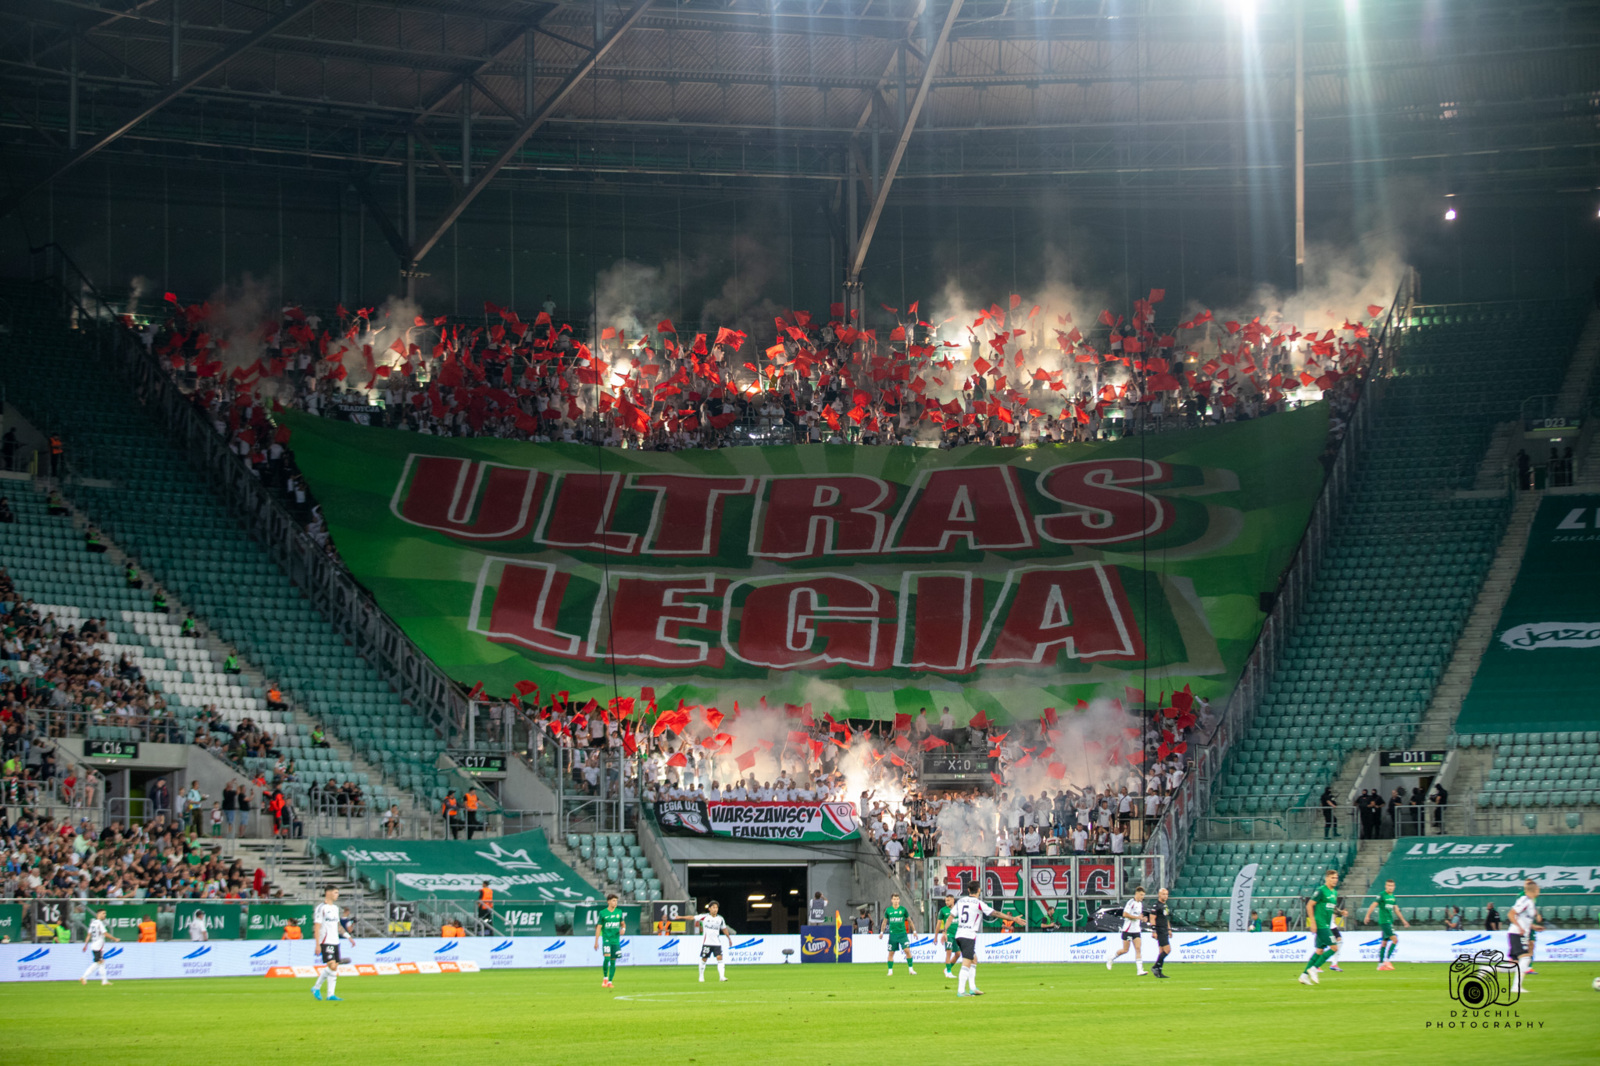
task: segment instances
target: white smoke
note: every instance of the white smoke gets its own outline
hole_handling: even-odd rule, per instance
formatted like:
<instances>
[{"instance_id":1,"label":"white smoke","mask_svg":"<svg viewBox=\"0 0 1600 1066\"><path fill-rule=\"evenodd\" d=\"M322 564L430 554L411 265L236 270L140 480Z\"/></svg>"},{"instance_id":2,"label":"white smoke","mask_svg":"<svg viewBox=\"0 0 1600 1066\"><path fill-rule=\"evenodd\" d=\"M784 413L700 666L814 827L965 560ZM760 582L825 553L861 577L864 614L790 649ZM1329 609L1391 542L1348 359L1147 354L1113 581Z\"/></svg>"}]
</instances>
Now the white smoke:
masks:
<instances>
[{"instance_id":1,"label":"white smoke","mask_svg":"<svg viewBox=\"0 0 1600 1066\"><path fill-rule=\"evenodd\" d=\"M266 352L265 327L278 319L273 286L246 273L236 285L224 284L213 292L206 303L207 314L199 327L211 335L217 360L221 362L224 376L236 368L253 366Z\"/></svg>"},{"instance_id":2,"label":"white smoke","mask_svg":"<svg viewBox=\"0 0 1600 1066\"><path fill-rule=\"evenodd\" d=\"M630 260L621 260L599 272L596 279L595 298L597 337L600 329L611 327L620 330L631 343L648 333L654 336L658 323L673 316L669 313L671 282L667 268L648 265Z\"/></svg>"}]
</instances>

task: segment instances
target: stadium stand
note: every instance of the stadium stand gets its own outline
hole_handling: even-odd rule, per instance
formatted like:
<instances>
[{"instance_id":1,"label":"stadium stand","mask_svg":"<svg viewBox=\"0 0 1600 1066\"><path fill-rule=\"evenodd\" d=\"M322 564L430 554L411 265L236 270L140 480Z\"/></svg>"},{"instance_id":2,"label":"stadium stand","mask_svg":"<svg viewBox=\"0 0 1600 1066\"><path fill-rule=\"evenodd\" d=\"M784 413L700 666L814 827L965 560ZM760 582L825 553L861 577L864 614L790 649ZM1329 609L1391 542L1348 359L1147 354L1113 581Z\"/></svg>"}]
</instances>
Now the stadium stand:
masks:
<instances>
[{"instance_id":1,"label":"stadium stand","mask_svg":"<svg viewBox=\"0 0 1600 1066\"><path fill-rule=\"evenodd\" d=\"M72 501L112 542L146 567L214 632L265 673L247 690L234 682L213 690L241 710L258 707L267 674L303 710L375 765L394 789L416 793L428 806L459 780L433 768L445 744L413 709L404 704L276 567L139 407L128 402L126 389L81 335L70 329L25 287L10 291L17 311L12 333L0 350L10 401L67 440L65 458L74 475L67 490ZM77 583L94 594L79 606L98 610L148 608L149 599L115 587L120 580L114 570ZM354 760L318 751L306 753L308 773L375 787L374 774ZM310 782L300 781L293 787L303 803ZM64 376L57 372L61 365L78 366L82 372ZM391 797L380 788L372 799L379 805Z\"/></svg>"},{"instance_id":2,"label":"stadium stand","mask_svg":"<svg viewBox=\"0 0 1600 1066\"><path fill-rule=\"evenodd\" d=\"M1371 443L1316 585L1250 737L1236 760L1234 780L1223 783L1222 813L1275 810L1309 803L1349 750L1402 743L1415 726L1473 602L1505 521L1507 498L1457 498L1452 493L1467 489L1494 422L1516 416L1520 398L1556 387L1583 315L1574 305L1517 305L1513 308L1419 309L1399 347L1395 376L1382 397ZM1520 352L1517 366L1508 365L1504 353L1513 346Z\"/></svg>"},{"instance_id":3,"label":"stadium stand","mask_svg":"<svg viewBox=\"0 0 1600 1066\"><path fill-rule=\"evenodd\" d=\"M1494 750L1492 771L1477 799L1479 807L1506 808L1594 805L1600 801L1600 731L1574 731L1550 733L1481 733L1460 735L1457 742L1466 747L1488 747ZM1583 824L1579 818L1570 828Z\"/></svg>"},{"instance_id":4,"label":"stadium stand","mask_svg":"<svg viewBox=\"0 0 1600 1066\"><path fill-rule=\"evenodd\" d=\"M1209 926L1226 925L1227 917L1224 905L1240 868L1251 861L1259 864L1254 890L1255 908L1270 913L1280 909L1303 921L1303 909L1298 902L1320 882L1326 868L1347 869L1355 856L1356 844L1352 840L1255 843L1206 841L1196 843L1174 894L1180 897L1214 897L1188 918Z\"/></svg>"},{"instance_id":5,"label":"stadium stand","mask_svg":"<svg viewBox=\"0 0 1600 1066\"><path fill-rule=\"evenodd\" d=\"M579 874L586 874L585 865L596 874L592 879L617 886L625 899L657 900L661 898L662 882L653 869L634 832L613 833L567 834L566 841L568 849L580 857Z\"/></svg>"},{"instance_id":6,"label":"stadium stand","mask_svg":"<svg viewBox=\"0 0 1600 1066\"><path fill-rule=\"evenodd\" d=\"M1257 715L1221 778L1212 813L1221 816L1281 816L1313 806L1351 752L1408 743L1478 595L1510 508L1510 492L1472 493L1474 475L1495 423L1518 417L1521 399L1558 389L1586 310L1576 302L1417 306L1395 349L1392 377L1377 394L1376 419L1346 505L1335 524L1321 568ZM1197 843L1177 881L1178 895L1210 895L1227 889L1211 874L1216 846ZM1535 780L1574 784L1542 795L1567 797L1588 772L1540 761ZM1235 864L1264 858L1261 844L1233 844ZM1309 892L1314 874L1298 882ZM1559 754L1581 761L1576 750Z\"/></svg>"}]
</instances>

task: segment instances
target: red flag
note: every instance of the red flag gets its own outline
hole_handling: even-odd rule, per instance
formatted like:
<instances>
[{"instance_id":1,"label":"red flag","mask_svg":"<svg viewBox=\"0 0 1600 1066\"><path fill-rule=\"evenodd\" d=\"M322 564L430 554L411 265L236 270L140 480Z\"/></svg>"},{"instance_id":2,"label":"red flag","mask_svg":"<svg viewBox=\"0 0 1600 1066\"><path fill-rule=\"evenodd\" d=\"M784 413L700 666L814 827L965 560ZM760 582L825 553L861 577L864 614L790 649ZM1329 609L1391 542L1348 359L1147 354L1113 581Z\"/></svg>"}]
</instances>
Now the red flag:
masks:
<instances>
[{"instance_id":1,"label":"red flag","mask_svg":"<svg viewBox=\"0 0 1600 1066\"><path fill-rule=\"evenodd\" d=\"M912 723L912 719L910 713L897 713L895 716L893 729L897 732L905 731L910 729Z\"/></svg>"},{"instance_id":2,"label":"red flag","mask_svg":"<svg viewBox=\"0 0 1600 1066\"><path fill-rule=\"evenodd\" d=\"M684 753L678 753L671 756L667 761L667 765L671 767L686 767L688 761Z\"/></svg>"},{"instance_id":3,"label":"red flag","mask_svg":"<svg viewBox=\"0 0 1600 1066\"><path fill-rule=\"evenodd\" d=\"M980 710L968 721L969 728L983 729L987 729L991 724L984 711Z\"/></svg>"},{"instance_id":4,"label":"red flag","mask_svg":"<svg viewBox=\"0 0 1600 1066\"><path fill-rule=\"evenodd\" d=\"M740 770L749 770L755 765L757 748L751 748L737 757L736 764Z\"/></svg>"},{"instance_id":5,"label":"red flag","mask_svg":"<svg viewBox=\"0 0 1600 1066\"><path fill-rule=\"evenodd\" d=\"M518 694L525 697L532 693L536 693L540 690L538 684L530 680L523 680L516 683L514 687Z\"/></svg>"},{"instance_id":6,"label":"red flag","mask_svg":"<svg viewBox=\"0 0 1600 1066\"><path fill-rule=\"evenodd\" d=\"M1063 764L1059 762L1050 762L1047 769L1050 777L1056 780L1060 780L1064 778L1065 772L1065 768Z\"/></svg>"},{"instance_id":7,"label":"red flag","mask_svg":"<svg viewBox=\"0 0 1600 1066\"><path fill-rule=\"evenodd\" d=\"M726 716L714 707L706 707L702 713L702 717L705 724L709 729L716 730Z\"/></svg>"},{"instance_id":8,"label":"red flag","mask_svg":"<svg viewBox=\"0 0 1600 1066\"><path fill-rule=\"evenodd\" d=\"M921 750L926 752L934 750L940 747L947 746L949 742L935 736L929 736L920 743Z\"/></svg>"}]
</instances>

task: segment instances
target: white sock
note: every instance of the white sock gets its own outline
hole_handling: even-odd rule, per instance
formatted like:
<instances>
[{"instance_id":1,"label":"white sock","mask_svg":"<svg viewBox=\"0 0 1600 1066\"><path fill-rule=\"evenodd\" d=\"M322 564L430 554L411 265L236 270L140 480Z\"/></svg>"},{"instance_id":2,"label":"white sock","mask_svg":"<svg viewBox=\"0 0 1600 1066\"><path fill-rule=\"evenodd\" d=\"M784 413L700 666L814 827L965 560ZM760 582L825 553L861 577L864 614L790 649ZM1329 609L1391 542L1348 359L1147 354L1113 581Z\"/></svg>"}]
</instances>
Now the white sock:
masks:
<instances>
[{"instance_id":1,"label":"white sock","mask_svg":"<svg viewBox=\"0 0 1600 1066\"><path fill-rule=\"evenodd\" d=\"M97 969L101 964L92 962L84 972L82 980L86 980L95 973Z\"/></svg>"},{"instance_id":2,"label":"white sock","mask_svg":"<svg viewBox=\"0 0 1600 1066\"><path fill-rule=\"evenodd\" d=\"M103 962L97 964L100 978L103 983L108 983L108 973L106 964Z\"/></svg>"},{"instance_id":3,"label":"white sock","mask_svg":"<svg viewBox=\"0 0 1600 1066\"><path fill-rule=\"evenodd\" d=\"M315 991L323 985L328 974L326 968L319 970L313 986L313 991Z\"/></svg>"},{"instance_id":4,"label":"white sock","mask_svg":"<svg viewBox=\"0 0 1600 1066\"><path fill-rule=\"evenodd\" d=\"M334 968L331 964L327 971L327 983L328 995L331 999L336 993L336 983L337 977Z\"/></svg>"},{"instance_id":5,"label":"white sock","mask_svg":"<svg viewBox=\"0 0 1600 1066\"><path fill-rule=\"evenodd\" d=\"M967 967L963 965L960 969L958 979L958 993L965 992L969 984L969 971Z\"/></svg>"},{"instance_id":6,"label":"white sock","mask_svg":"<svg viewBox=\"0 0 1600 1066\"><path fill-rule=\"evenodd\" d=\"M717 964L717 968L719 979L725 979L725 964L723 960L719 958Z\"/></svg>"},{"instance_id":7,"label":"white sock","mask_svg":"<svg viewBox=\"0 0 1600 1066\"><path fill-rule=\"evenodd\" d=\"M968 982L969 990L975 992L979 991L976 981L976 963L967 969L969 974Z\"/></svg>"},{"instance_id":8,"label":"white sock","mask_svg":"<svg viewBox=\"0 0 1600 1066\"><path fill-rule=\"evenodd\" d=\"M699 973L699 978L703 981L706 967L705 960L700 960L698 969Z\"/></svg>"},{"instance_id":9,"label":"white sock","mask_svg":"<svg viewBox=\"0 0 1600 1066\"><path fill-rule=\"evenodd\" d=\"M1142 959L1136 957L1135 961L1136 967L1136 972L1141 975L1144 973Z\"/></svg>"}]
</instances>

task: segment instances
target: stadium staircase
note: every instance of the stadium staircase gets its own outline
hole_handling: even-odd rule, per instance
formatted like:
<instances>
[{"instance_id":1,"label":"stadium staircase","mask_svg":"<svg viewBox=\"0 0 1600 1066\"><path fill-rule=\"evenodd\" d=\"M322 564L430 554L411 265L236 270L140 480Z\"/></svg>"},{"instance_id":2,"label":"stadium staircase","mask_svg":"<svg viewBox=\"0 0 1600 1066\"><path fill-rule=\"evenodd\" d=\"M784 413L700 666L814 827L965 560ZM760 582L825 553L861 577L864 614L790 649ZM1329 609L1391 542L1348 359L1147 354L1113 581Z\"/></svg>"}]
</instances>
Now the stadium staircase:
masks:
<instances>
[{"instance_id":1,"label":"stadium staircase","mask_svg":"<svg viewBox=\"0 0 1600 1066\"><path fill-rule=\"evenodd\" d=\"M12 332L0 345L0 367L11 403L64 438L70 475L61 481L62 493L145 570L254 668L248 678L259 691L271 676L306 718L292 724L321 723L330 738L342 738L341 757L328 760L329 773L367 774L369 794L383 783L385 797L411 792L418 802L411 825L420 829L446 788L460 788L468 779L441 761L445 743L414 708L407 706L283 574L134 399L115 368L98 353L89 335L73 330L34 286L10 284L2 288L16 311ZM121 609L149 607L142 599Z\"/></svg>"},{"instance_id":2,"label":"stadium staircase","mask_svg":"<svg viewBox=\"0 0 1600 1066\"><path fill-rule=\"evenodd\" d=\"M1177 884L1178 895L1225 896L1239 865L1320 840L1322 821L1315 807L1325 785L1350 784L1372 750L1412 746L1470 621L1478 638L1498 615L1506 590L1483 585L1496 559L1517 542L1513 519L1526 523L1532 512L1514 502L1508 473L1491 491L1473 489L1498 426L1518 418L1523 398L1555 393L1564 379L1586 313L1580 304L1554 302L1418 306L1392 349L1391 376L1371 389L1375 418L1346 503L1336 520L1317 576L1249 730L1231 752ZM1304 895L1317 884L1314 866L1275 874L1278 887ZM1359 860L1355 842L1346 841L1342 869ZM1463 689L1454 685L1444 696L1458 706ZM1467 670L1482 647L1458 660Z\"/></svg>"},{"instance_id":3,"label":"stadium staircase","mask_svg":"<svg viewBox=\"0 0 1600 1066\"><path fill-rule=\"evenodd\" d=\"M1393 851L1396 841L1392 839L1360 840L1356 859L1340 883L1345 896L1361 896L1371 892L1374 883Z\"/></svg>"}]
</instances>

